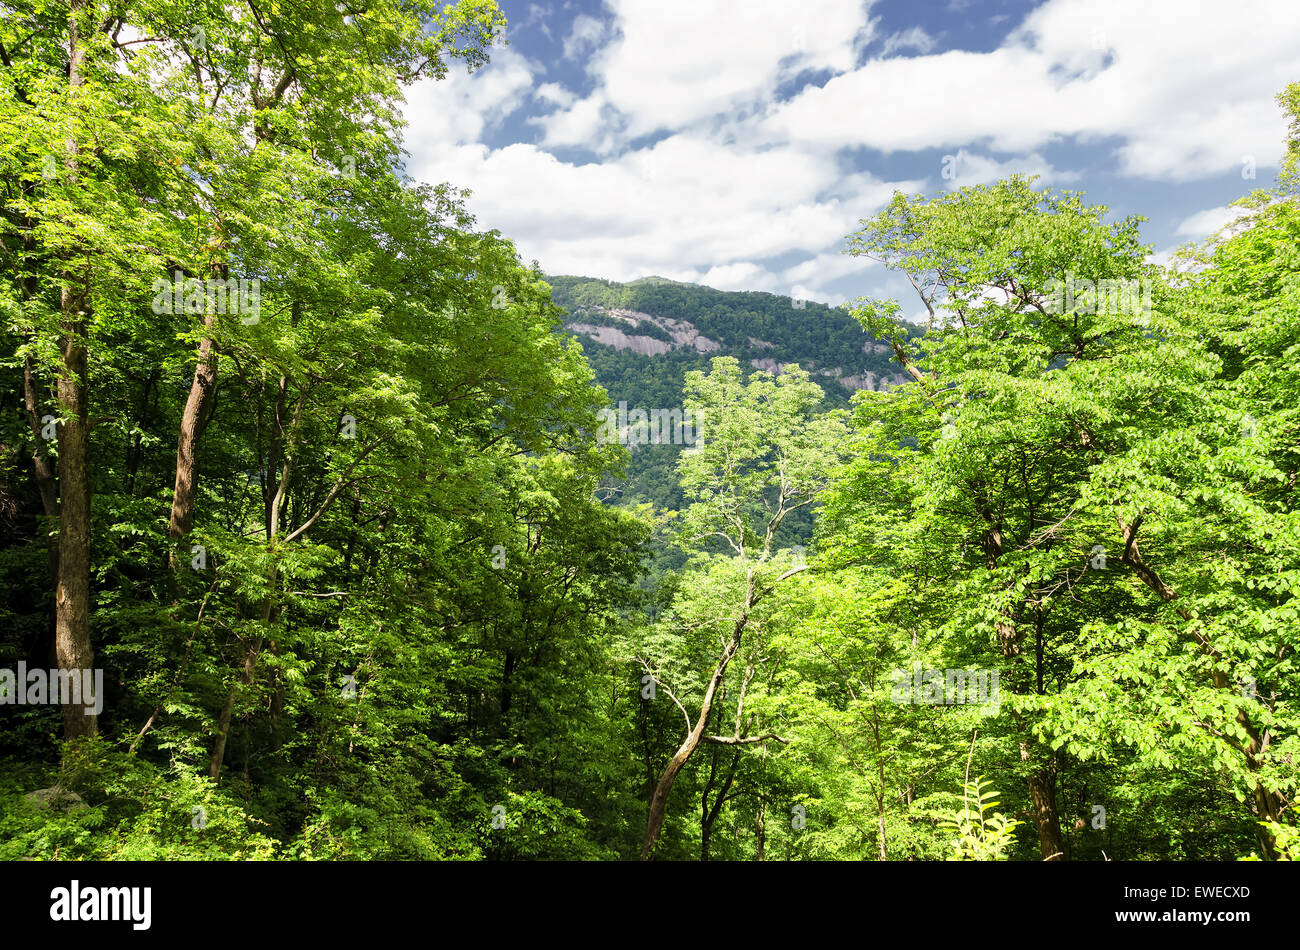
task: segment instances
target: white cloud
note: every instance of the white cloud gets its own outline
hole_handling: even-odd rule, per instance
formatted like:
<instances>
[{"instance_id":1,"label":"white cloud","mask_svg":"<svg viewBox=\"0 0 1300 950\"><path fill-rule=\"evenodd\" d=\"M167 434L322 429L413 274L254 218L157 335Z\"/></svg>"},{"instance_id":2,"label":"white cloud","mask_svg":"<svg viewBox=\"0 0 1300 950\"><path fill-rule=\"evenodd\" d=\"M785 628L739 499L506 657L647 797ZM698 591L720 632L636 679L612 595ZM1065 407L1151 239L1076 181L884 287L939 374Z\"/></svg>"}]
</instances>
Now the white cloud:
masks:
<instances>
[{"instance_id":1,"label":"white cloud","mask_svg":"<svg viewBox=\"0 0 1300 950\"><path fill-rule=\"evenodd\" d=\"M566 59L577 59L586 51L596 47L604 34L605 26L603 21L595 17L580 13L574 20L570 32L563 45L563 54Z\"/></svg>"},{"instance_id":2,"label":"white cloud","mask_svg":"<svg viewBox=\"0 0 1300 950\"><path fill-rule=\"evenodd\" d=\"M935 40L922 28L917 25L907 30L893 34L885 39L881 52L882 56L887 56L898 50L913 49L923 54L928 52L935 46Z\"/></svg>"},{"instance_id":3,"label":"white cloud","mask_svg":"<svg viewBox=\"0 0 1300 950\"><path fill-rule=\"evenodd\" d=\"M1279 154L1286 124L1272 97L1300 74L1300 2L1263 0L1239 11L1208 0L1049 0L1032 12L992 51L935 50L935 39L919 27L892 33L879 44L884 55L859 64L863 45L876 38L868 0L749 0L606 0L608 20L581 14L569 26L564 55L585 65L592 91L582 96L556 81L533 86L544 71L507 47L479 74L418 85L410 97L412 174L472 188L471 209L484 227L499 228L549 271L628 280L652 274L732 289L825 288L866 276L880 289L894 288L887 275L840 253L846 235L882 206L895 188L909 193L990 182L1016 172L1041 175L1044 183L1078 181L1079 170L1055 167L1044 157L1050 145L1104 144L1127 177L1184 181L1237 169L1248 155L1264 168ZM902 181L882 181L846 150L861 147L887 152L937 150ZM496 150L482 144L488 129L526 104L538 138ZM1179 235L1204 235L1226 209L1207 209L1179 224ZM777 90L809 70L830 71L787 100L778 102ZM574 145L599 158L584 164L558 160L549 150ZM650 147L631 148L630 143L653 133L665 136ZM943 178L944 153L953 156L954 178Z\"/></svg>"},{"instance_id":4,"label":"white cloud","mask_svg":"<svg viewBox=\"0 0 1300 950\"><path fill-rule=\"evenodd\" d=\"M614 159L580 165L562 162L536 145L518 144L497 150L467 143L418 166L419 178L463 184L475 191L472 209L484 227L499 227L512 236L526 258L538 258L551 272L593 274L621 280L654 274L686 280L704 276L730 288L743 278L749 285L787 292L793 277L824 281L842 265L833 252L859 220L881 208L896 187L914 191L915 182L886 183L866 174L853 175L847 184L833 155L796 148L780 148L739 156L731 147L683 133ZM835 265L782 276L785 267L769 267L764 261L789 253L822 254Z\"/></svg>"},{"instance_id":5,"label":"white cloud","mask_svg":"<svg viewBox=\"0 0 1300 950\"><path fill-rule=\"evenodd\" d=\"M424 79L408 87L404 112L409 124L405 137L405 147L418 159L458 144L478 141L488 124L497 122L523 105L530 91L537 68L509 47L493 52L492 63L472 75L463 70L450 70L444 80Z\"/></svg>"},{"instance_id":6,"label":"white cloud","mask_svg":"<svg viewBox=\"0 0 1300 950\"><path fill-rule=\"evenodd\" d=\"M713 267L701 276L700 282L715 289L740 291L751 290L777 292L777 281L771 273L751 261L742 261ZM789 287L782 287L779 292L789 292Z\"/></svg>"},{"instance_id":7,"label":"white cloud","mask_svg":"<svg viewBox=\"0 0 1300 950\"><path fill-rule=\"evenodd\" d=\"M941 157L939 175L944 187L953 190L976 185L988 184L1016 174L1040 176L1037 185L1041 186L1056 182L1072 182L1079 178L1079 173L1060 171L1054 168L1043 157L1037 153L1000 162L988 156L961 149Z\"/></svg>"},{"instance_id":8,"label":"white cloud","mask_svg":"<svg viewBox=\"0 0 1300 950\"><path fill-rule=\"evenodd\" d=\"M1176 228L1176 235L1198 239L1206 237L1217 232L1222 228L1249 214L1249 210L1241 207L1221 206L1200 211L1186 218Z\"/></svg>"},{"instance_id":9,"label":"white cloud","mask_svg":"<svg viewBox=\"0 0 1300 950\"><path fill-rule=\"evenodd\" d=\"M826 284L848 276L861 276L871 269L882 270L879 263L863 257L845 254L837 249L820 253L787 269L782 275L780 292L796 297L825 303L835 306L845 304L850 299L841 293L825 289Z\"/></svg>"},{"instance_id":10,"label":"white cloud","mask_svg":"<svg viewBox=\"0 0 1300 950\"><path fill-rule=\"evenodd\" d=\"M589 67L599 86L592 98L611 107L626 125L621 131L630 138L665 129L683 129L698 121L767 102L780 82L807 68L845 70L852 67L856 41L871 29L866 4L832 0L804 0L792 6L779 0L750 0L742 5L726 0L607 0L615 15L615 38L595 54ZM587 129L585 122L570 122L560 113L548 127L546 139L550 144L586 145L579 133ZM573 109L584 109L581 101Z\"/></svg>"},{"instance_id":11,"label":"white cloud","mask_svg":"<svg viewBox=\"0 0 1300 950\"><path fill-rule=\"evenodd\" d=\"M593 95L576 102L549 115L531 117L527 122L540 126L544 133L543 144L549 147L579 144L588 149L603 154L611 152L614 146L611 128L608 124L609 107L600 95Z\"/></svg>"},{"instance_id":12,"label":"white cloud","mask_svg":"<svg viewBox=\"0 0 1300 950\"><path fill-rule=\"evenodd\" d=\"M1197 272L1205 268L1206 263L1195 254L1191 258L1179 257L1187 250L1195 251L1194 245L1187 244L1179 246L1171 246L1157 251L1147 256L1146 262L1161 267L1170 269L1184 274Z\"/></svg>"},{"instance_id":13,"label":"white cloud","mask_svg":"<svg viewBox=\"0 0 1300 950\"><path fill-rule=\"evenodd\" d=\"M1178 247L1168 247L1156 251L1148 255L1145 259L1146 263L1161 267L1167 267L1171 266L1173 256L1177 253Z\"/></svg>"},{"instance_id":14,"label":"white cloud","mask_svg":"<svg viewBox=\"0 0 1300 950\"><path fill-rule=\"evenodd\" d=\"M577 96L571 91L555 82L549 82L538 86L534 92L535 99L564 108L571 107Z\"/></svg>"},{"instance_id":15,"label":"white cloud","mask_svg":"<svg viewBox=\"0 0 1300 950\"><path fill-rule=\"evenodd\" d=\"M1228 11L1212 0L1168 0L1136 4L1123 0L1052 0L1032 12L999 50L977 53L954 50L928 56L872 61L776 108L764 124L774 140L797 136L831 146L865 146L885 150L937 148L983 143L999 151L1023 153L1073 135L1087 142L1113 136L1123 140L1115 153L1124 175L1182 181L1237 168L1244 156L1253 155L1264 165L1277 153L1285 125L1272 97L1300 71L1300 5L1291 0L1259 0L1247 9Z\"/></svg>"},{"instance_id":16,"label":"white cloud","mask_svg":"<svg viewBox=\"0 0 1300 950\"><path fill-rule=\"evenodd\" d=\"M874 267L880 267L878 263L865 258L836 252L823 252L816 256L787 269L782 276L785 281L793 283L808 281L829 281L853 274L857 274Z\"/></svg>"}]
</instances>

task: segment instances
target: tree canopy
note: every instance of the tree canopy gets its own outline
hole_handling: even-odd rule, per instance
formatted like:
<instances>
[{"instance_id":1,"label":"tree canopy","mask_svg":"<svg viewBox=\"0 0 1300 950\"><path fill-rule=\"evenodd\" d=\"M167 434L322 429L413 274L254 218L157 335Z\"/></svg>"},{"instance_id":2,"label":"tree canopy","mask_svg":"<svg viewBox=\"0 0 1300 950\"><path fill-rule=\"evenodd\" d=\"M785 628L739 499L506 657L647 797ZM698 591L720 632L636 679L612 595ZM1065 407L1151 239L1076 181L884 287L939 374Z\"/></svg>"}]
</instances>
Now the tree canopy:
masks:
<instances>
[{"instance_id":1,"label":"tree canopy","mask_svg":"<svg viewBox=\"0 0 1300 950\"><path fill-rule=\"evenodd\" d=\"M1165 268L1152 264L1140 222L1020 176L931 196L897 194L845 244L907 280L930 318L923 329L901 320L902 301L865 299L844 311L763 294L722 294L658 279L625 284L546 275L501 234L478 227L455 186L418 184L404 174L399 103L409 83L486 63L505 23L493 0L268 4L5 0L0 36L0 610L0 857L152 859L1296 859L1300 626L1300 208L1297 204L1300 83L1278 96L1292 123L1278 188L1242 196L1243 219ZM631 360L565 330L579 314L608 327L617 307L684 322L728 348ZM694 424L691 440L646 452L607 413L620 399ZM836 381L849 370L889 375L891 384L850 393Z\"/></svg>"}]
</instances>

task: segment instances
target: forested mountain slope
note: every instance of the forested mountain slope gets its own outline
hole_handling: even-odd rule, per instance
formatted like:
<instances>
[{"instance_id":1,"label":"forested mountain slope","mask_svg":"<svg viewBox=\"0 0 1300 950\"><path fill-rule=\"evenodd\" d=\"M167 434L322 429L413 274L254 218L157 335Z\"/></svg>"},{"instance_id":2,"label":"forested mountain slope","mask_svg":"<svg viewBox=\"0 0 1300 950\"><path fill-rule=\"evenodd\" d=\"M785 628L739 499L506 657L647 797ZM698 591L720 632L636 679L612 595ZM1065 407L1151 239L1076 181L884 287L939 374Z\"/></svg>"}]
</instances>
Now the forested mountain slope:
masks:
<instances>
[{"instance_id":1,"label":"forested mountain slope","mask_svg":"<svg viewBox=\"0 0 1300 950\"><path fill-rule=\"evenodd\" d=\"M843 402L854 390L882 390L907 378L891 360L891 347L866 333L846 310L786 296L757 292L728 292L653 276L626 283L571 276L548 276L553 300L567 311L565 328L580 338L599 380L615 399L639 400L642 404L669 405L680 401L681 374L688 368L707 368L711 356L732 355L753 367L774 371L789 363L799 363L826 390L832 402Z\"/></svg>"},{"instance_id":2,"label":"forested mountain slope","mask_svg":"<svg viewBox=\"0 0 1300 950\"><path fill-rule=\"evenodd\" d=\"M790 364L800 365L825 390L827 408L846 407L853 391L885 390L908 379L892 357L892 346L867 333L843 308L762 292L728 292L653 276L625 283L585 277L549 276L553 301L565 309L564 330L578 338L598 382L607 390L611 404L651 410L680 407L684 375L691 370L707 371L714 356L735 356L744 367L777 373ZM673 468L681 444L639 445L633 441L623 497L675 508L682 501ZM907 328L904 336L915 336L919 331Z\"/></svg>"},{"instance_id":3,"label":"forested mountain slope","mask_svg":"<svg viewBox=\"0 0 1300 950\"><path fill-rule=\"evenodd\" d=\"M506 25L493 0L286 4L264 16L223 0L191 7L75 0L71 6L9 2L0 29L0 860L965 860L1300 860L1300 81L1279 96L1289 121L1279 185L1238 202L1245 218L1167 268L1142 239L1141 220L1023 178L892 198L845 239L845 250L895 273L934 316L923 336L899 317L915 300L863 299L851 311L651 279L624 284L545 275L496 230L479 230L461 189L406 177L397 97L404 83L487 61ZM690 441L639 438L674 414Z\"/></svg>"}]
</instances>

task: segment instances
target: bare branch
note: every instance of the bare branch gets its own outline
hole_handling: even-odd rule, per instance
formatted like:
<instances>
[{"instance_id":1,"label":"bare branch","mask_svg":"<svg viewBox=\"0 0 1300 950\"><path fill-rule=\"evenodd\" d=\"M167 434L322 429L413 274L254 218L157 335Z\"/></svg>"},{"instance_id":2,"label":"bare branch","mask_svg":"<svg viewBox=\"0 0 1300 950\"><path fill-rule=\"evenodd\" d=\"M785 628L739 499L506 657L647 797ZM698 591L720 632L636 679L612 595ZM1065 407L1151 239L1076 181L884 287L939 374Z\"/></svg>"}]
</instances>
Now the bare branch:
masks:
<instances>
[{"instance_id":1,"label":"bare branch","mask_svg":"<svg viewBox=\"0 0 1300 950\"><path fill-rule=\"evenodd\" d=\"M688 734L693 730L691 719L686 709L670 689L660 682L658 678L645 659L637 656L637 659L652 678L658 689L662 689L670 698L681 711L684 717Z\"/></svg>"},{"instance_id":2,"label":"bare branch","mask_svg":"<svg viewBox=\"0 0 1300 950\"><path fill-rule=\"evenodd\" d=\"M357 480L348 478L352 473L373 450L388 440L392 436L385 436L376 440L364 449L360 454L348 467L340 477L314 514L300 527L285 537L284 543L290 543L310 530L326 512L343 489Z\"/></svg>"},{"instance_id":3,"label":"bare branch","mask_svg":"<svg viewBox=\"0 0 1300 950\"><path fill-rule=\"evenodd\" d=\"M809 569L807 564L795 567L779 576L772 584L765 588L753 597L749 604L750 607L756 605L759 601L773 590L777 584L794 575Z\"/></svg>"}]
</instances>

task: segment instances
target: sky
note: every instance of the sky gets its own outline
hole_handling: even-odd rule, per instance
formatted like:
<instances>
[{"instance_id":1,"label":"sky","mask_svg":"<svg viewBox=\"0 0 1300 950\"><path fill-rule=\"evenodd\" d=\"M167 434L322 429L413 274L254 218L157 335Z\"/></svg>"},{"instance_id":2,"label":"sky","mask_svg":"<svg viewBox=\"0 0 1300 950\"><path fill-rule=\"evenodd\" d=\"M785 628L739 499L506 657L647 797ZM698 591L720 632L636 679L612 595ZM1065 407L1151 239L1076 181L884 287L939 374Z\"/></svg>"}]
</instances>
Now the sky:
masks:
<instances>
[{"instance_id":1,"label":"sky","mask_svg":"<svg viewBox=\"0 0 1300 950\"><path fill-rule=\"evenodd\" d=\"M1184 242L1202 239L1232 219L1231 201L1275 180L1287 125L1275 97L1287 83L1300 80L1300 0L652 0L498 0L510 24L489 65L472 74L456 65L443 81L424 80L407 91L406 170L415 180L470 189L468 206L482 229L497 229L546 272L626 281L651 274L728 290L766 291L837 304L863 296L898 298L912 317L921 306L903 277L843 252L846 237L898 192L931 194L1023 173L1041 175L1037 186L1083 191L1114 218L1143 214L1142 236L1159 262Z\"/></svg>"}]
</instances>

